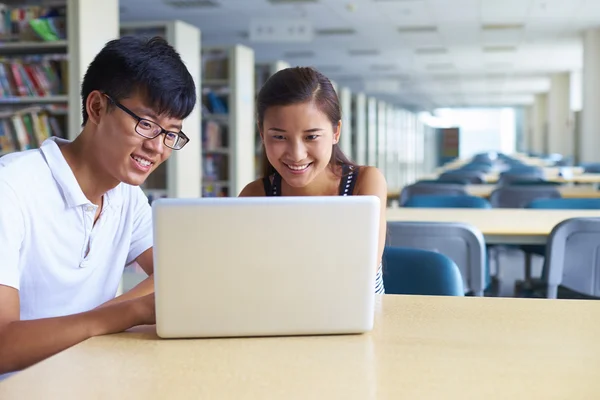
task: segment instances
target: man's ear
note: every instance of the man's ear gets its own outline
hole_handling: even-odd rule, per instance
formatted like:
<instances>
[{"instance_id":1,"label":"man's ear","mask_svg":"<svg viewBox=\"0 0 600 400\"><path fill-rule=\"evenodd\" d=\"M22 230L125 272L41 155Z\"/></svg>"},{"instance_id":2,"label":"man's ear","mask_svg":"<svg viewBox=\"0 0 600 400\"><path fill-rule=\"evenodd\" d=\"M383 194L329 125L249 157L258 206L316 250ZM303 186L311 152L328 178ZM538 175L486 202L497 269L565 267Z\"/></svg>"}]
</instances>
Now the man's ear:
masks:
<instances>
[{"instance_id":1,"label":"man's ear","mask_svg":"<svg viewBox=\"0 0 600 400\"><path fill-rule=\"evenodd\" d=\"M339 120L337 126L335 129L333 135L333 144L337 144L339 142L341 131L342 123L341 119L340 122Z\"/></svg>"},{"instance_id":2,"label":"man's ear","mask_svg":"<svg viewBox=\"0 0 600 400\"><path fill-rule=\"evenodd\" d=\"M87 97L85 105L88 116L88 121L92 123L97 125L100 121L102 115L106 113L108 98L100 92L96 90L91 92Z\"/></svg>"}]
</instances>

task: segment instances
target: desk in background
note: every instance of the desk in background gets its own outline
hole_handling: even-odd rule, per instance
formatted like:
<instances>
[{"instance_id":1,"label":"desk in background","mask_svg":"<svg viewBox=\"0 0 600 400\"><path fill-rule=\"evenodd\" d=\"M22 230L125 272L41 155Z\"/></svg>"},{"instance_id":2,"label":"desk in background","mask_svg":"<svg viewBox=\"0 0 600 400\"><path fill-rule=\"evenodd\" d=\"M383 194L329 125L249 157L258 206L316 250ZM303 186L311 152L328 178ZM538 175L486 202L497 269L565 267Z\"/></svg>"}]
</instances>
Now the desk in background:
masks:
<instances>
[{"instance_id":1,"label":"desk in background","mask_svg":"<svg viewBox=\"0 0 600 400\"><path fill-rule=\"evenodd\" d=\"M563 198L600 198L600 190L598 190L594 187L589 185L583 185L577 186L570 185L566 186L557 186L556 189L559 190ZM491 192L499 186L492 184L471 184L464 186L468 194L474 196L482 197L486 198L490 196ZM401 192L392 190L388 192L388 203L394 200L398 200Z\"/></svg>"},{"instance_id":2,"label":"desk in background","mask_svg":"<svg viewBox=\"0 0 600 400\"><path fill-rule=\"evenodd\" d=\"M385 296L377 296L375 329L368 334L339 336L202 340L159 340L153 330L93 338L0 383L0 398L5 399L165 399L320 399L325 398L348 399L502 399L594 399L600 392L599 368L600 352L600 306L599 301L459 297Z\"/></svg>"},{"instance_id":3,"label":"desk in background","mask_svg":"<svg viewBox=\"0 0 600 400\"><path fill-rule=\"evenodd\" d=\"M483 234L487 244L545 244L548 236L554 226L566 219L577 217L600 217L600 210L564 210L530 209L506 209L502 208L492 209L443 208L387 208L387 221L414 221L437 222L463 222L477 227Z\"/></svg>"},{"instance_id":4,"label":"desk in background","mask_svg":"<svg viewBox=\"0 0 600 400\"><path fill-rule=\"evenodd\" d=\"M588 185L584 185L580 186L559 186L555 187L561 194L562 198L600 198L600 191ZM490 184L473 184L464 186L469 195L487 198L491 195L492 191L495 190L498 186Z\"/></svg>"}]
</instances>

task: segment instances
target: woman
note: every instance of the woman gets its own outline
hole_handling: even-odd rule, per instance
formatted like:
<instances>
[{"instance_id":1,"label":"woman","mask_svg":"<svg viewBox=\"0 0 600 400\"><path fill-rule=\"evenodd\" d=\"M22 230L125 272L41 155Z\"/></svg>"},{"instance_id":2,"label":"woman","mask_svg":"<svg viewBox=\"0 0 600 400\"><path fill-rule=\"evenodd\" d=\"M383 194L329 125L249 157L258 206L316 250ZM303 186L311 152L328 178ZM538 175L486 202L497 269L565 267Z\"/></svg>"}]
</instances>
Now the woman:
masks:
<instances>
[{"instance_id":1,"label":"woman","mask_svg":"<svg viewBox=\"0 0 600 400\"><path fill-rule=\"evenodd\" d=\"M386 224L387 184L382 174L376 167L356 165L345 156L338 145L342 126L339 100L329 79L314 69L306 67L295 67L279 71L269 78L258 94L257 103L257 123L263 145L262 165L263 169L262 177L247 185L239 196L285 196L374 195L380 198L381 206L378 259L373 261L376 267L375 293L384 294L381 263L385 240Z\"/></svg>"}]
</instances>

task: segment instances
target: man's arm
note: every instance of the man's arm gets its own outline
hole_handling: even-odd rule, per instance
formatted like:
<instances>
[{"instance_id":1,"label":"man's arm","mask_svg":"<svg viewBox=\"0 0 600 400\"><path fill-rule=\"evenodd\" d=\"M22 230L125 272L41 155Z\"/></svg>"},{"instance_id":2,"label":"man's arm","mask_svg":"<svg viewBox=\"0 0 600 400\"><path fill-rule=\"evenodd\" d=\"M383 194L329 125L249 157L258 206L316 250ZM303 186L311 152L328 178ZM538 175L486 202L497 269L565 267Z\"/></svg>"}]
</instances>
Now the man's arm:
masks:
<instances>
[{"instance_id":1,"label":"man's arm","mask_svg":"<svg viewBox=\"0 0 600 400\"><path fill-rule=\"evenodd\" d=\"M154 303L154 294L89 311L68 316L24 321L20 321L20 303L18 290L0 284L0 374L17 371L28 367L42 360L94 336L120 332L137 325L155 324Z\"/></svg>"}]
</instances>

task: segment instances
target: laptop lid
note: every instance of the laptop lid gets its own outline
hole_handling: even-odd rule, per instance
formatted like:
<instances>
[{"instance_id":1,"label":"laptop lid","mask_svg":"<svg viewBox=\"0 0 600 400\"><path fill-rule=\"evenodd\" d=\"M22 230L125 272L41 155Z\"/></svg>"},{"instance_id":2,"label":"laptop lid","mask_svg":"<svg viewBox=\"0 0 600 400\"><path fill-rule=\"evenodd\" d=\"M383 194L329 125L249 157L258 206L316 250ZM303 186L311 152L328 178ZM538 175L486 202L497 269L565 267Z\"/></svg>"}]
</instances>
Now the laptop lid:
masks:
<instances>
[{"instance_id":1,"label":"laptop lid","mask_svg":"<svg viewBox=\"0 0 600 400\"><path fill-rule=\"evenodd\" d=\"M358 333L372 329L379 226L379 199L374 196L333 196L321 197L270 197L159 199L153 202L154 250L157 332L160 337L213 337Z\"/></svg>"}]
</instances>

